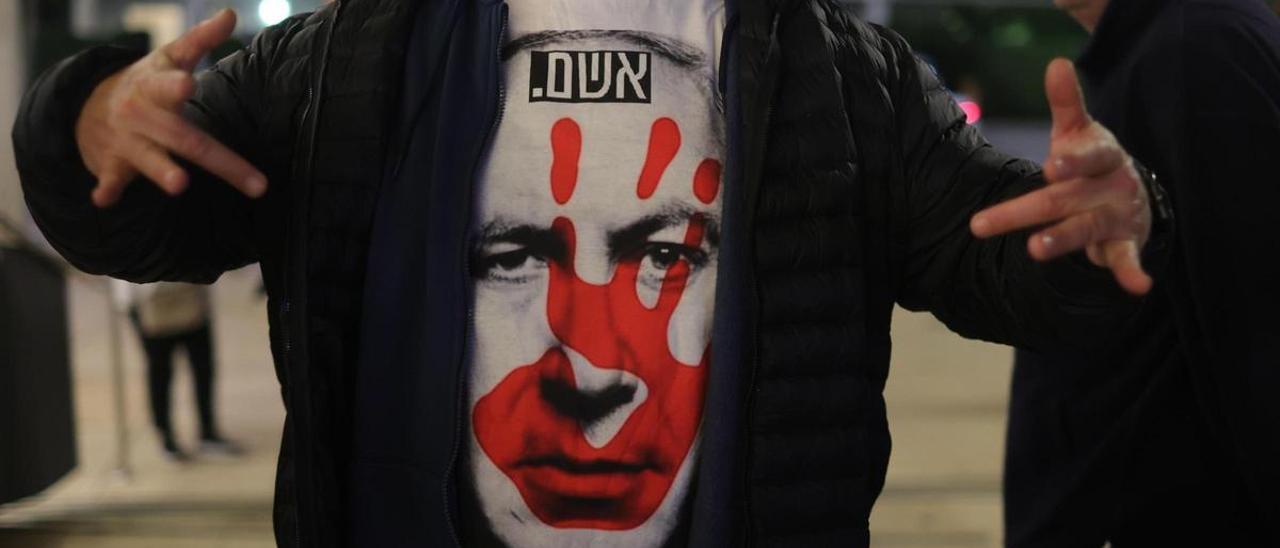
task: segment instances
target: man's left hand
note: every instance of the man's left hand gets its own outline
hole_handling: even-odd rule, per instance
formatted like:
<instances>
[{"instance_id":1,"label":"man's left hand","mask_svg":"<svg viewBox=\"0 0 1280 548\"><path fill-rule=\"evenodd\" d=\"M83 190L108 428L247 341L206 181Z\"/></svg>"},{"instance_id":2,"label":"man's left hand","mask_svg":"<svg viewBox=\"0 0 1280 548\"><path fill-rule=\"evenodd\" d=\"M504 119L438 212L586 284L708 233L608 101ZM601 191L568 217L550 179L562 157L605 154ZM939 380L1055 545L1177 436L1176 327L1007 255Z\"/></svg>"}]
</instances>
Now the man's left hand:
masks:
<instances>
[{"instance_id":1,"label":"man's left hand","mask_svg":"<svg viewBox=\"0 0 1280 548\"><path fill-rule=\"evenodd\" d=\"M1047 67L1046 90L1053 117L1050 156L1043 170L1047 185L1043 188L979 212L971 220L971 230L978 238L987 238L1030 227L1043 227L1030 237L1027 250L1035 260L1046 261L1083 249L1094 264L1111 270L1117 281L1126 291L1141 296L1150 290L1153 281L1141 265L1139 253L1149 237L1152 217L1145 188L1131 158L1109 131L1090 117L1086 110L1073 65L1065 59L1056 59Z\"/></svg>"}]
</instances>

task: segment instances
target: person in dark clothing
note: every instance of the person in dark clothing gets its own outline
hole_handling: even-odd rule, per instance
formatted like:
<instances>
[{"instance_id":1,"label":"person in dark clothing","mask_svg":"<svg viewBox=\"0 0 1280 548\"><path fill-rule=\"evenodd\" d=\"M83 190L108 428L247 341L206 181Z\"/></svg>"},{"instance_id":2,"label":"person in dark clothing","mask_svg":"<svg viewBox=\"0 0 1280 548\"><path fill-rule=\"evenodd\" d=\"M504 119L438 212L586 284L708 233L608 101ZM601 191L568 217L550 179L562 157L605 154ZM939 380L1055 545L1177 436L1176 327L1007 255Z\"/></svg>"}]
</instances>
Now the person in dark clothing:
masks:
<instances>
[{"instance_id":1,"label":"person in dark clothing","mask_svg":"<svg viewBox=\"0 0 1280 548\"><path fill-rule=\"evenodd\" d=\"M199 420L201 452L229 455L241 454L240 447L222 437L215 422L213 386L214 364L209 297L207 287L188 284L163 282L141 287L132 287L122 283L116 287L129 292L129 315L140 338L147 364L147 382L153 421L159 435L165 455L172 460L182 461L188 458L175 439L170 408L174 353L180 348L185 352L191 368Z\"/></svg>"},{"instance_id":2,"label":"person in dark clothing","mask_svg":"<svg viewBox=\"0 0 1280 548\"><path fill-rule=\"evenodd\" d=\"M163 450L168 457L177 460L184 460L188 457L179 447L174 437L170 413L170 396L173 369L172 360L175 351L180 347L187 353L196 389L196 399L200 425L202 448L225 443L218 434L213 421L212 389L213 369L210 334L208 325L190 332L160 335L141 335L142 345L147 359L149 396L154 424L161 435Z\"/></svg>"},{"instance_id":3,"label":"person in dark clothing","mask_svg":"<svg viewBox=\"0 0 1280 548\"><path fill-rule=\"evenodd\" d=\"M346 0L268 28L248 47L193 79L188 71L233 29L234 16L223 12L151 55L110 48L93 49L58 65L32 86L14 130L27 204L53 245L81 269L131 280L212 281L228 269L260 261L269 296L272 345L287 412L277 478L275 533L283 546L611 545L636 546L867 545L869 512L883 484L890 445L883 398L893 305L931 311L961 335L1045 349L1104 347L1152 283L1142 264L1158 267L1171 224L1157 185L1085 111L1070 62L1051 63L1045 79L1055 122L1048 170L997 152L974 130L934 75L893 31L864 23L830 0L667 0L636 2L494 0Z\"/></svg>"},{"instance_id":4,"label":"person in dark clothing","mask_svg":"<svg viewBox=\"0 0 1280 548\"><path fill-rule=\"evenodd\" d=\"M1268 224L1280 194L1270 160L1280 148L1280 22L1263 3L1247 0L1062 0L1058 3L1093 33L1078 62L1091 112L1145 165L1152 169L1169 193L1179 222L1169 268L1119 338L1124 342L1103 353L1017 351L1008 430L1005 477L1006 542L1013 547L1066 546L1220 546L1280 546L1280 408L1280 349L1276 260L1245 265L1234 259L1240 251L1280 249L1280 233Z\"/></svg>"}]
</instances>

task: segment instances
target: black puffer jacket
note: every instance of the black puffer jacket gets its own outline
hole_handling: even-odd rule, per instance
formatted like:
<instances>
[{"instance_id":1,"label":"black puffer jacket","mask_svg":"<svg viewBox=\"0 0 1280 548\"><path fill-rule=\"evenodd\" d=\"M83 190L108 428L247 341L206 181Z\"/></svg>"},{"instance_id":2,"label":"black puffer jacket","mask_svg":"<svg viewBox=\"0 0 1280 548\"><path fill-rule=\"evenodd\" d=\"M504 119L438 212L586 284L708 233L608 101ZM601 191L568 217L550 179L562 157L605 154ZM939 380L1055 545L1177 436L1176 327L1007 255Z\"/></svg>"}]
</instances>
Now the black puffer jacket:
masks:
<instances>
[{"instance_id":1,"label":"black puffer jacket","mask_svg":"<svg viewBox=\"0 0 1280 548\"><path fill-rule=\"evenodd\" d=\"M715 340L726 349L714 368L692 535L695 545L866 545L870 509L883 484L890 446L882 393L889 361L889 322L893 303L933 313L962 335L1037 348L1092 344L1132 307L1105 273L1075 259L1044 267L1028 260L1022 235L978 242L966 228L972 213L1041 184L1036 165L999 154L974 131L937 80L895 33L860 22L829 0L730 0L728 96L731 129ZM198 178L180 198L168 199L149 185L132 185L117 208L96 211L87 200L92 180L77 157L71 130L79 107L95 83L138 55L104 48L62 63L32 87L14 131L25 194L36 220L59 251L84 270L139 281L166 279L210 282L230 268L260 261L270 296L272 343L288 415L277 483L276 530L283 546L331 546L347 539L352 397L364 271L381 172L401 144L394 129L402 87L405 45L414 9L432 10L431 52L452 59L494 43L501 1L346 0L267 30L245 49L204 74L187 114L264 170L273 184L266 197L253 203L218 182ZM451 459L425 461L413 472L426 485L443 484L444 499L402 511L417 529L403 533L428 545L451 538ZM484 97L466 89L484 78L458 78L427 88L438 97Z\"/></svg>"}]
</instances>

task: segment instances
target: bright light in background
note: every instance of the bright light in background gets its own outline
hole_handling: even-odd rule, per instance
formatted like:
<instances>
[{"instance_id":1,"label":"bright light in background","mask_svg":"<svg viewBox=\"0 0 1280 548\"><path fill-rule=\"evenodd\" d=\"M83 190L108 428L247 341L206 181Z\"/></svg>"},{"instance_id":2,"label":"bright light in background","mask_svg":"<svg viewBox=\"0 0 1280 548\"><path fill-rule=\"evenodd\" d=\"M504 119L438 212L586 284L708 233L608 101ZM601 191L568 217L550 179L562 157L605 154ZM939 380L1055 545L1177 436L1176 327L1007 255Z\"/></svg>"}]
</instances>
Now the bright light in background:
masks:
<instances>
[{"instance_id":1,"label":"bright light in background","mask_svg":"<svg viewBox=\"0 0 1280 548\"><path fill-rule=\"evenodd\" d=\"M260 0L258 8L258 16L262 23L267 26L276 24L283 20L291 14L292 8L288 0Z\"/></svg>"},{"instance_id":2,"label":"bright light in background","mask_svg":"<svg viewBox=\"0 0 1280 548\"><path fill-rule=\"evenodd\" d=\"M171 3L135 3L127 6L122 15L123 28L128 31L147 33L152 44L166 44L175 40L184 33L185 10L182 5Z\"/></svg>"},{"instance_id":3,"label":"bright light in background","mask_svg":"<svg viewBox=\"0 0 1280 548\"><path fill-rule=\"evenodd\" d=\"M982 117L982 110L980 106L977 102L969 100L963 100L958 103L959 107L963 110L967 118L967 123L971 125L979 122Z\"/></svg>"}]
</instances>

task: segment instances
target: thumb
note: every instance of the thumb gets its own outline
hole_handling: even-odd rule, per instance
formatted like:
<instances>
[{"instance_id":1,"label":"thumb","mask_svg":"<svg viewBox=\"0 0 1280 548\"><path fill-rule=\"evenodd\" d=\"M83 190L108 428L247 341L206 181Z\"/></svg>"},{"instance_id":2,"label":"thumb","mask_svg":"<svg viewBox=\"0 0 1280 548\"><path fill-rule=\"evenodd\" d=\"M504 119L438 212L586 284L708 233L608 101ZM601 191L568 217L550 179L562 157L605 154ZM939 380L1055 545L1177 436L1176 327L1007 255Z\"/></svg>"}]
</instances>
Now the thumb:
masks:
<instances>
[{"instance_id":1,"label":"thumb","mask_svg":"<svg viewBox=\"0 0 1280 548\"><path fill-rule=\"evenodd\" d=\"M1068 59L1059 58L1053 60L1048 66L1045 78L1045 89L1052 115L1052 136L1056 137L1086 127L1092 121L1086 109L1074 66Z\"/></svg>"},{"instance_id":2,"label":"thumb","mask_svg":"<svg viewBox=\"0 0 1280 548\"><path fill-rule=\"evenodd\" d=\"M234 10L224 9L193 27L176 40L165 46L162 50L174 64L188 71L192 70L198 62L214 48L226 41L231 35L235 28L237 19Z\"/></svg>"}]
</instances>

